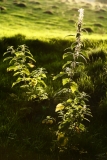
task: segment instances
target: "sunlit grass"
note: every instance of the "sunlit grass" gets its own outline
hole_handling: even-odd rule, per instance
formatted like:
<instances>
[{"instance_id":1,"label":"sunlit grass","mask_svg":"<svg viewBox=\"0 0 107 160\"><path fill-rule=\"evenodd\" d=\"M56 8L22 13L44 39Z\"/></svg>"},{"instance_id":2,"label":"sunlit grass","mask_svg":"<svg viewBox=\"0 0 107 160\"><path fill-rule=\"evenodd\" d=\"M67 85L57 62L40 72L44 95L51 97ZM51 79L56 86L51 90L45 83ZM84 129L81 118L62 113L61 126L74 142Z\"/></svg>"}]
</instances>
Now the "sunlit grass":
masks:
<instances>
[{"instance_id":1,"label":"sunlit grass","mask_svg":"<svg viewBox=\"0 0 107 160\"><path fill-rule=\"evenodd\" d=\"M0 37L7 37L12 36L18 34L22 34L26 36L28 38L53 38L57 38L58 37L63 38L68 35L76 33L75 24L77 21L78 9L82 7L84 10L85 15L84 18L84 22L83 27L90 27L94 31L91 35L85 33L83 37L91 39L106 39L106 28L107 24L106 20L107 16L106 15L107 9L107 5L103 5L95 3L86 3L86 1L82 2L80 1L75 3L71 1L71 3L63 3L65 2L55 0L51 1L46 0L48 1L39 0L40 4L35 4L35 5L28 0L27 2L26 0L27 7L25 8L18 7L14 5L12 0L1 2L0 1L0 5L6 7L6 11L2 11L0 14L0 21L1 19L0 28ZM95 23L100 24L104 27L101 28L93 25L97 24ZM52 15L43 13L46 11L51 11ZM102 17L103 15L104 19L98 17Z\"/></svg>"},{"instance_id":2,"label":"sunlit grass","mask_svg":"<svg viewBox=\"0 0 107 160\"><path fill-rule=\"evenodd\" d=\"M30 30L26 28L24 30L20 29L12 29L4 30L0 30L0 38L5 37L10 37L14 36L18 34L24 35L26 38L27 39L43 39L41 40L45 39L44 40L53 38L64 39L75 39L75 31L71 32L73 31L69 32L71 31L54 30L47 30L45 29L40 32L39 30ZM105 34L93 34L83 33L82 36L83 41L84 39L93 40L105 40L107 39L107 35Z\"/></svg>"},{"instance_id":3,"label":"sunlit grass","mask_svg":"<svg viewBox=\"0 0 107 160\"><path fill-rule=\"evenodd\" d=\"M41 32L38 30L31 30L31 31L27 29L22 30L10 29L11 30L6 31L8 30L1 31L3 30L0 30L0 37L9 37L13 36L17 34L21 34L26 36L26 38L28 38L32 39L37 38L41 39L44 38L42 39L46 38L44 39L51 38L64 38L66 35L71 34L67 31L63 31L53 30L48 31L50 30L42 30Z\"/></svg>"}]
</instances>

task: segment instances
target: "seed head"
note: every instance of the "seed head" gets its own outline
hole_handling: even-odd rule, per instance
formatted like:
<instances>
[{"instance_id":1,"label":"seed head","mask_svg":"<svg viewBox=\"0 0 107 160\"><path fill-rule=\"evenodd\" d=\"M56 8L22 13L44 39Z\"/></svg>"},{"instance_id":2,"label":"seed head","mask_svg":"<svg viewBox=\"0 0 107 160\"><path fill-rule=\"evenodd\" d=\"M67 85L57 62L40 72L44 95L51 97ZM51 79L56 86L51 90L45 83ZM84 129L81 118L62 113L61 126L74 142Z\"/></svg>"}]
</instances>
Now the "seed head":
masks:
<instances>
[{"instance_id":1,"label":"seed head","mask_svg":"<svg viewBox=\"0 0 107 160\"><path fill-rule=\"evenodd\" d=\"M81 8L78 10L79 14L79 18L78 19L80 23L82 22L84 15L84 9Z\"/></svg>"}]
</instances>

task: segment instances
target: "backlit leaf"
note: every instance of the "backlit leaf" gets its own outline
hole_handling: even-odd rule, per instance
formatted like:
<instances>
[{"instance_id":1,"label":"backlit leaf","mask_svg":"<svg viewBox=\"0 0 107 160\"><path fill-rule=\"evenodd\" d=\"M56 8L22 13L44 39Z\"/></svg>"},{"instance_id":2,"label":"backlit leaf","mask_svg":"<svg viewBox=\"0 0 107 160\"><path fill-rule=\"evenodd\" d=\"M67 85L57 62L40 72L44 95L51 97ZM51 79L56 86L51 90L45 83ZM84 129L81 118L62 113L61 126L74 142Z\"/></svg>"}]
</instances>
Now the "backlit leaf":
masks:
<instances>
[{"instance_id":1,"label":"backlit leaf","mask_svg":"<svg viewBox=\"0 0 107 160\"><path fill-rule=\"evenodd\" d=\"M64 68L68 65L72 63L72 61L66 61L68 62L64 64L62 68Z\"/></svg>"},{"instance_id":2,"label":"backlit leaf","mask_svg":"<svg viewBox=\"0 0 107 160\"><path fill-rule=\"evenodd\" d=\"M78 91L78 87L77 83L73 82L71 83L71 87L70 87L72 91L73 94L77 89Z\"/></svg>"},{"instance_id":3,"label":"backlit leaf","mask_svg":"<svg viewBox=\"0 0 107 160\"><path fill-rule=\"evenodd\" d=\"M7 68L7 72L10 71L14 70L14 71L18 70L19 67L17 66L11 66Z\"/></svg>"},{"instance_id":4,"label":"backlit leaf","mask_svg":"<svg viewBox=\"0 0 107 160\"><path fill-rule=\"evenodd\" d=\"M26 56L26 58L27 58L35 62L36 62L35 59L29 56Z\"/></svg>"},{"instance_id":5,"label":"backlit leaf","mask_svg":"<svg viewBox=\"0 0 107 160\"><path fill-rule=\"evenodd\" d=\"M6 57L3 61L3 62L12 58L13 57Z\"/></svg>"},{"instance_id":6,"label":"backlit leaf","mask_svg":"<svg viewBox=\"0 0 107 160\"><path fill-rule=\"evenodd\" d=\"M59 103L56 107L55 112L57 112L64 109L66 107L61 103Z\"/></svg>"},{"instance_id":7,"label":"backlit leaf","mask_svg":"<svg viewBox=\"0 0 107 160\"><path fill-rule=\"evenodd\" d=\"M30 68L34 68L36 66L31 63L26 63L28 64Z\"/></svg>"},{"instance_id":8,"label":"backlit leaf","mask_svg":"<svg viewBox=\"0 0 107 160\"><path fill-rule=\"evenodd\" d=\"M16 83L15 81L12 85L12 87L18 83L20 83L22 80L23 79L19 77L16 81Z\"/></svg>"},{"instance_id":9,"label":"backlit leaf","mask_svg":"<svg viewBox=\"0 0 107 160\"><path fill-rule=\"evenodd\" d=\"M62 79L62 84L64 85L68 83L69 83L69 78L64 78L66 79Z\"/></svg>"},{"instance_id":10,"label":"backlit leaf","mask_svg":"<svg viewBox=\"0 0 107 160\"><path fill-rule=\"evenodd\" d=\"M72 55L72 52L67 52L63 54L63 59L67 57Z\"/></svg>"},{"instance_id":11,"label":"backlit leaf","mask_svg":"<svg viewBox=\"0 0 107 160\"><path fill-rule=\"evenodd\" d=\"M67 103L71 103L72 101L72 99L68 99L67 102Z\"/></svg>"},{"instance_id":12,"label":"backlit leaf","mask_svg":"<svg viewBox=\"0 0 107 160\"><path fill-rule=\"evenodd\" d=\"M60 77L61 77L67 73L64 72L60 72L59 74L53 77L53 80L55 80Z\"/></svg>"}]
</instances>

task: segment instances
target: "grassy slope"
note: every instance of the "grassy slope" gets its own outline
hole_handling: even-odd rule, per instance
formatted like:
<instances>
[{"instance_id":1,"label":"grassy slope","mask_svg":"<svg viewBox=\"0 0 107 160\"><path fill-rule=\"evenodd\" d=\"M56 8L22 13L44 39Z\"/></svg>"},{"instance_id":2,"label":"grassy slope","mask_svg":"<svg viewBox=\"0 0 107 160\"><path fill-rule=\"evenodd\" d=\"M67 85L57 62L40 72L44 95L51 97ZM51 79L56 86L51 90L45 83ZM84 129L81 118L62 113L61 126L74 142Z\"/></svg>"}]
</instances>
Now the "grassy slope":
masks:
<instances>
[{"instance_id":1,"label":"grassy slope","mask_svg":"<svg viewBox=\"0 0 107 160\"><path fill-rule=\"evenodd\" d=\"M101 35L101 36L106 33L106 26L107 13L106 15L107 10L107 6L105 5L100 5L92 3L87 3L83 2L77 3L76 2L66 3L61 0L51 0L53 1L47 0L41 0L37 1L33 0L26 0L26 7L19 7L14 4L12 0L5 0L4 2L0 2L0 6L6 7L6 10L2 11L1 10L0 17L1 22L0 25L0 35L3 36L8 36L13 35L17 33L25 34L27 36L33 37L34 39L35 35L37 37L63 37L73 32L75 32L75 24L77 20L78 16L78 9L81 7L85 9L84 26L85 27L91 27L93 30L95 35L97 33ZM48 14L44 13L46 11L51 11L52 14ZM102 25L102 27L95 26L93 25L98 24ZM36 3L39 2L39 4Z\"/></svg>"}]
</instances>

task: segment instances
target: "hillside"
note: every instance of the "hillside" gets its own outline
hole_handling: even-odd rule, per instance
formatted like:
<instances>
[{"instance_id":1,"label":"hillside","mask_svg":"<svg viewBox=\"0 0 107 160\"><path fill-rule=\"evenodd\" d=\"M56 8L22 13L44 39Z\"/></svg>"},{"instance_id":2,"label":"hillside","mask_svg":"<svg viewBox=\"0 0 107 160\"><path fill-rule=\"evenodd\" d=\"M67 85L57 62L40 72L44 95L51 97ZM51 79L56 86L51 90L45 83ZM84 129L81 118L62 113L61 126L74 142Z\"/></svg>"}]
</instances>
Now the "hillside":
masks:
<instances>
[{"instance_id":1,"label":"hillside","mask_svg":"<svg viewBox=\"0 0 107 160\"><path fill-rule=\"evenodd\" d=\"M8 0L3 0L1 1L0 2L0 9L1 7L0 19L1 23L0 24L0 35L3 36L8 36L13 35L19 33L24 34L27 36L33 37L38 36L44 37L55 36L64 36L72 32L72 33L75 32L75 23L77 22L78 14L78 10L79 8L83 8L85 13L84 18L84 32L86 29L90 33L98 34L102 35L106 33L106 28L107 24L106 19L107 21L107 13L106 15L107 9L107 5L103 5L95 3L81 2L79 3L74 0L75 1L68 2L70 1L60 0L52 0L54 1L46 0L37 0L39 1L34 0L18 1Z\"/></svg>"}]
</instances>

